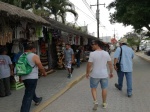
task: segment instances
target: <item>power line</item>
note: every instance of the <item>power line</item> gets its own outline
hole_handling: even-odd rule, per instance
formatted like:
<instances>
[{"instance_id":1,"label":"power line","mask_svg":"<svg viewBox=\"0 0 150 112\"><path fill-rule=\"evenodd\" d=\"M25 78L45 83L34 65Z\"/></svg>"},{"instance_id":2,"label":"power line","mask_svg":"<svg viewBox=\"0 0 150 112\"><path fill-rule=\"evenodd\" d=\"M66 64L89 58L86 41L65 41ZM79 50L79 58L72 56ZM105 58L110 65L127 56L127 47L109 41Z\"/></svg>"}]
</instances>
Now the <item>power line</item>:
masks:
<instances>
[{"instance_id":1,"label":"power line","mask_svg":"<svg viewBox=\"0 0 150 112\"><path fill-rule=\"evenodd\" d=\"M94 17L95 18L96 18L95 13L93 11L93 9L92 11L89 5L86 1L87 0L82 0L85 5Z\"/></svg>"},{"instance_id":2,"label":"power line","mask_svg":"<svg viewBox=\"0 0 150 112\"><path fill-rule=\"evenodd\" d=\"M78 7L75 5L74 6L83 13L90 19L93 21L96 21L95 18L93 18L86 13ZM72 1L71 3L73 4Z\"/></svg>"}]
</instances>

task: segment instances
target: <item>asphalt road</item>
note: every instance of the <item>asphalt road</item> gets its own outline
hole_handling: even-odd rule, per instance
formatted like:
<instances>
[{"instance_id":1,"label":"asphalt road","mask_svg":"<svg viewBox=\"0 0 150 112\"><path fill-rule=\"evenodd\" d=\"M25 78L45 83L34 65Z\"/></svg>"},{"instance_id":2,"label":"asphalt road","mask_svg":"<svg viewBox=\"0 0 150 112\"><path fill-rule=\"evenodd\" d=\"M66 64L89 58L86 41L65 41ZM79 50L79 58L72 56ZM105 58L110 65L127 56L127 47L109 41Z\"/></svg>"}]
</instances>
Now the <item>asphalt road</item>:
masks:
<instances>
[{"instance_id":1,"label":"asphalt road","mask_svg":"<svg viewBox=\"0 0 150 112\"><path fill-rule=\"evenodd\" d=\"M114 78L113 78L109 80L108 95L107 99L108 107L109 108L103 109L101 106L102 101L101 96L101 90L99 85L98 90L98 98L99 106L97 111L93 111L92 109L93 105L93 102L90 90L89 84L89 80L85 78L69 90L56 100L45 108L42 112L150 112L150 105L149 107L150 101L150 63L136 56L135 57L133 61L134 65L133 78L133 96L130 98L127 97L126 92L126 81L124 77L124 86L122 91L118 91L114 86L114 85L117 81L117 76L115 70L114 73Z\"/></svg>"}]
</instances>

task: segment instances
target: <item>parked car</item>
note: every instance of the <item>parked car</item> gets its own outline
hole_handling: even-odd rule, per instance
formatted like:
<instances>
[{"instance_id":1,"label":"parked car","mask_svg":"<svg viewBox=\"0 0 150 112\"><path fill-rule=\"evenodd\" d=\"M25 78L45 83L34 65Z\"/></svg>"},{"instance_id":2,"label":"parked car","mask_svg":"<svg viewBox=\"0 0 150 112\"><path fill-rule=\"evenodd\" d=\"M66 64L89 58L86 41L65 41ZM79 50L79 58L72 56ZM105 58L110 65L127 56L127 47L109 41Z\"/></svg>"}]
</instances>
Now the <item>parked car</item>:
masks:
<instances>
[{"instance_id":1,"label":"parked car","mask_svg":"<svg viewBox=\"0 0 150 112\"><path fill-rule=\"evenodd\" d=\"M140 45L139 48L139 50L144 51L146 49L145 45Z\"/></svg>"},{"instance_id":2,"label":"parked car","mask_svg":"<svg viewBox=\"0 0 150 112\"><path fill-rule=\"evenodd\" d=\"M145 54L149 56L150 56L150 46L147 46L144 53Z\"/></svg>"}]
</instances>

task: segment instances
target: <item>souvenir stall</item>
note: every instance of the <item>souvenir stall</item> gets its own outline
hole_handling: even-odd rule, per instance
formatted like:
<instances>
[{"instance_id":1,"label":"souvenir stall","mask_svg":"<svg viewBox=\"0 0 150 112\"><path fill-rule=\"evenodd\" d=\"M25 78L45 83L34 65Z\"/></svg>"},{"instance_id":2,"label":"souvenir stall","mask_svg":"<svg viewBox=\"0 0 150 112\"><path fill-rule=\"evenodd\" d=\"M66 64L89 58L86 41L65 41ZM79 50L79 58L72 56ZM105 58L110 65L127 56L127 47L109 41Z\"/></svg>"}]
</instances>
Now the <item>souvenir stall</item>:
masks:
<instances>
[{"instance_id":1,"label":"souvenir stall","mask_svg":"<svg viewBox=\"0 0 150 112\"><path fill-rule=\"evenodd\" d=\"M49 25L51 24L41 17L34 14L33 13L20 8L6 3L0 2L0 46L6 46L8 50L8 55L10 56L13 63L15 65L20 55L24 52L24 48L28 42L30 42L34 43L37 49L37 54L40 55L42 50L40 49L39 42L39 37L43 37L44 39L43 32L43 26L51 26ZM19 78L15 76L12 81L12 83L11 88L17 90L23 88L23 84L19 82ZM11 9L13 10L10 10Z\"/></svg>"},{"instance_id":2,"label":"souvenir stall","mask_svg":"<svg viewBox=\"0 0 150 112\"><path fill-rule=\"evenodd\" d=\"M65 43L62 38L61 31L57 29L53 29L55 28L51 29L50 31L52 35L52 54L53 64L52 62L53 68L62 69L64 69L64 64L63 59L64 61L63 57L64 53L63 54L65 47Z\"/></svg>"},{"instance_id":3,"label":"souvenir stall","mask_svg":"<svg viewBox=\"0 0 150 112\"><path fill-rule=\"evenodd\" d=\"M51 45L50 47L51 41L51 34L49 32L49 28L45 27L41 28L44 30L42 30L43 36L41 36L39 40L40 52L40 57L42 64L44 67L48 75L49 74L55 71L54 70L53 68L52 70L52 66L51 62L52 64L52 59L51 54L52 56L51 51Z\"/></svg>"}]
</instances>

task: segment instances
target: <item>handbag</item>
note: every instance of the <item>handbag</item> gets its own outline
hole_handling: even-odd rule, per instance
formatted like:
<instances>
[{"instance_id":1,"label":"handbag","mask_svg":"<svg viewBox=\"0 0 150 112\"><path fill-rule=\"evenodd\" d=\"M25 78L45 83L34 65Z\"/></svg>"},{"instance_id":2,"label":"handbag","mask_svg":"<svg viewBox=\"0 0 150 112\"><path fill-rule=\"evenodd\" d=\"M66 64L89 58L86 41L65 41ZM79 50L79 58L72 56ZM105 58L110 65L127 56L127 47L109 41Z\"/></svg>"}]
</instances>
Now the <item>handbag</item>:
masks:
<instances>
[{"instance_id":1,"label":"handbag","mask_svg":"<svg viewBox=\"0 0 150 112\"><path fill-rule=\"evenodd\" d=\"M122 56L122 48L120 46L121 49L119 62L116 63L117 71L121 71L121 64L120 64Z\"/></svg>"}]
</instances>

